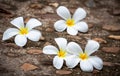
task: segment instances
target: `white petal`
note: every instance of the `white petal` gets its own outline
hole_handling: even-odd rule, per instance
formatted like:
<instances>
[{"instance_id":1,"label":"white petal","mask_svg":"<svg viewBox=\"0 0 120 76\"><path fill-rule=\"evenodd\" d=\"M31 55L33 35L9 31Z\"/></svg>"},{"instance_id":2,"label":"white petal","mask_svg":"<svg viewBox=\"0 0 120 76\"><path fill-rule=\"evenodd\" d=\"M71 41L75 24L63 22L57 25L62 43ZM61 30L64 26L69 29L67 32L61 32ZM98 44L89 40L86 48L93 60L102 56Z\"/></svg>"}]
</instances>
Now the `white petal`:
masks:
<instances>
[{"instance_id":1,"label":"white petal","mask_svg":"<svg viewBox=\"0 0 120 76\"><path fill-rule=\"evenodd\" d=\"M58 15L64 19L67 20L67 19L71 19L71 16L69 11L66 7L62 6L60 6L60 8L59 6L57 10L56 10Z\"/></svg>"},{"instance_id":2,"label":"white petal","mask_svg":"<svg viewBox=\"0 0 120 76\"><path fill-rule=\"evenodd\" d=\"M77 35L78 31L78 30L72 27L68 27L67 29L67 33L71 35Z\"/></svg>"},{"instance_id":3,"label":"white petal","mask_svg":"<svg viewBox=\"0 0 120 76\"><path fill-rule=\"evenodd\" d=\"M21 46L21 47L25 45L27 42L27 38L23 35L18 35L15 37L15 41L16 45Z\"/></svg>"},{"instance_id":4,"label":"white petal","mask_svg":"<svg viewBox=\"0 0 120 76\"><path fill-rule=\"evenodd\" d=\"M41 36L41 32L37 30L32 30L30 31L29 32L26 36L29 37L27 38L33 41L39 41L39 40Z\"/></svg>"},{"instance_id":5,"label":"white petal","mask_svg":"<svg viewBox=\"0 0 120 76\"><path fill-rule=\"evenodd\" d=\"M67 42L68 41L64 38L55 38L55 40L57 44L59 46L59 50L60 49L66 50Z\"/></svg>"},{"instance_id":6,"label":"white petal","mask_svg":"<svg viewBox=\"0 0 120 76\"><path fill-rule=\"evenodd\" d=\"M97 51L100 46L99 43L93 40L88 40L88 42L85 48L85 52L89 55L96 51Z\"/></svg>"},{"instance_id":7,"label":"white petal","mask_svg":"<svg viewBox=\"0 0 120 76\"><path fill-rule=\"evenodd\" d=\"M69 42L67 46L67 51L68 51L73 54L78 55L81 53L83 53L82 49L81 48L77 43L73 42Z\"/></svg>"},{"instance_id":8,"label":"white petal","mask_svg":"<svg viewBox=\"0 0 120 76\"><path fill-rule=\"evenodd\" d=\"M24 24L23 17L18 17L16 18L10 22L10 23L19 28L24 27Z\"/></svg>"},{"instance_id":9,"label":"white petal","mask_svg":"<svg viewBox=\"0 0 120 76\"><path fill-rule=\"evenodd\" d=\"M65 59L67 67L70 68L74 68L76 65L77 67L77 65L80 61L79 57L75 56L70 56Z\"/></svg>"},{"instance_id":10,"label":"white petal","mask_svg":"<svg viewBox=\"0 0 120 76\"><path fill-rule=\"evenodd\" d=\"M2 40L6 40L14 36L19 33L19 30L15 28L10 28L8 29L4 32Z\"/></svg>"},{"instance_id":11,"label":"white petal","mask_svg":"<svg viewBox=\"0 0 120 76\"><path fill-rule=\"evenodd\" d=\"M88 31L88 27L87 23L82 21L83 22L76 23L74 27L81 32L87 32Z\"/></svg>"},{"instance_id":12,"label":"white petal","mask_svg":"<svg viewBox=\"0 0 120 76\"><path fill-rule=\"evenodd\" d=\"M55 21L54 27L56 31L61 32L65 30L66 29L66 25L64 20L60 20L56 22Z\"/></svg>"},{"instance_id":13,"label":"white petal","mask_svg":"<svg viewBox=\"0 0 120 76\"><path fill-rule=\"evenodd\" d=\"M87 60L82 60L80 63L81 70L87 72L92 72L93 71L93 67L91 63Z\"/></svg>"},{"instance_id":14,"label":"white petal","mask_svg":"<svg viewBox=\"0 0 120 76\"><path fill-rule=\"evenodd\" d=\"M58 57L59 56L55 56L53 60L53 64L55 68L60 69L62 68L64 60L63 59Z\"/></svg>"},{"instance_id":15,"label":"white petal","mask_svg":"<svg viewBox=\"0 0 120 76\"><path fill-rule=\"evenodd\" d=\"M81 20L86 17L86 11L82 8L78 8L75 12L73 16L73 18L75 21L75 23Z\"/></svg>"},{"instance_id":16,"label":"white petal","mask_svg":"<svg viewBox=\"0 0 120 76\"><path fill-rule=\"evenodd\" d=\"M42 23L38 20L34 18L31 18L26 24L26 28L27 26L29 30L30 30L35 27L42 25Z\"/></svg>"},{"instance_id":17,"label":"white petal","mask_svg":"<svg viewBox=\"0 0 120 76\"><path fill-rule=\"evenodd\" d=\"M58 53L58 49L54 46L50 45L46 46L43 48L43 53L46 54L57 54Z\"/></svg>"},{"instance_id":18,"label":"white petal","mask_svg":"<svg viewBox=\"0 0 120 76\"><path fill-rule=\"evenodd\" d=\"M96 69L101 70L103 67L103 63L102 59L98 58L100 57L94 56L90 56L89 61Z\"/></svg>"}]
</instances>

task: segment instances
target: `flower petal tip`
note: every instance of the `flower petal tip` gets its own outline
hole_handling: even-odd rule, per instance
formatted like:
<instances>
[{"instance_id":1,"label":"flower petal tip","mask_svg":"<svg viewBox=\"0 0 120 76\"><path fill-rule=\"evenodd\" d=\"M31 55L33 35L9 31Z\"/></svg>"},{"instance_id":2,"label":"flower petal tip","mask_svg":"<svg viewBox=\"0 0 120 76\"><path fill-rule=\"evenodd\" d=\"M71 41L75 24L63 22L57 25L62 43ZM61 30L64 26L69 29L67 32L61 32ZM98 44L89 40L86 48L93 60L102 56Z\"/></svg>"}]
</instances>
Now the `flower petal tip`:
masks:
<instances>
[{"instance_id":1,"label":"flower petal tip","mask_svg":"<svg viewBox=\"0 0 120 76\"><path fill-rule=\"evenodd\" d=\"M13 19L10 23L17 27L17 28L24 27L24 24L23 17L18 17L14 19Z\"/></svg>"},{"instance_id":2,"label":"flower petal tip","mask_svg":"<svg viewBox=\"0 0 120 76\"><path fill-rule=\"evenodd\" d=\"M68 9L64 6L59 6L56 11L59 16L66 20L70 18L71 20L71 15Z\"/></svg>"}]
</instances>

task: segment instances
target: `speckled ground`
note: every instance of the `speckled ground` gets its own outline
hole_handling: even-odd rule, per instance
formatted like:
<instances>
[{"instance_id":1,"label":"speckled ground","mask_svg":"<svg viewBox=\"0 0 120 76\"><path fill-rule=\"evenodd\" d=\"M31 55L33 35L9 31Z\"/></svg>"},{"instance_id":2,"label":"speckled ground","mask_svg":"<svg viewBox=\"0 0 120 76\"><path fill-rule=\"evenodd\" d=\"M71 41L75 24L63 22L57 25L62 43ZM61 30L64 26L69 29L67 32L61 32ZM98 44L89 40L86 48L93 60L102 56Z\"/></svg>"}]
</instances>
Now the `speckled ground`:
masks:
<instances>
[{"instance_id":1,"label":"speckled ground","mask_svg":"<svg viewBox=\"0 0 120 76\"><path fill-rule=\"evenodd\" d=\"M117 39L109 36L113 35L116 36L120 36L120 7L119 9L120 1L118 0L68 0L0 0L0 76L62 76L113 76L119 76L120 74L120 38ZM94 54L102 58L104 62L104 66L102 70L101 71L95 70L93 72L89 73L84 72L80 70L79 66L78 66L73 69L69 69L65 66L60 70L55 69L52 65L52 62L53 56L45 55L42 52L42 49L45 45L51 44L57 47L56 42L55 44L54 38L58 38L56 37L63 37L65 38L69 41L67 42L74 41L80 44L83 49L87 41L87 39L91 39L99 41L101 46L98 52ZM39 30L42 32L42 36L43 36L38 42L34 42L28 41L27 45L25 47L21 48L15 45L14 42L13 38L10 39L6 41L2 41L2 37L3 33L7 28L12 27L13 27L10 23L11 20L19 16L23 16L26 22L31 18L35 18L41 21L44 24L40 27L35 28ZM84 8L87 12L87 17L83 20L88 23L89 27L89 31L86 33L81 33L79 32L77 36L72 36L68 35L65 31L61 33L55 31L53 27L55 21L61 19L56 13L56 8L61 5L66 6L71 12L73 14L75 10L79 7L80 7ZM26 71L20 67L27 63L35 66L38 68L31 70ZM34 51L37 50L41 51L41 52L35 53L29 53L30 50Z\"/></svg>"}]
</instances>

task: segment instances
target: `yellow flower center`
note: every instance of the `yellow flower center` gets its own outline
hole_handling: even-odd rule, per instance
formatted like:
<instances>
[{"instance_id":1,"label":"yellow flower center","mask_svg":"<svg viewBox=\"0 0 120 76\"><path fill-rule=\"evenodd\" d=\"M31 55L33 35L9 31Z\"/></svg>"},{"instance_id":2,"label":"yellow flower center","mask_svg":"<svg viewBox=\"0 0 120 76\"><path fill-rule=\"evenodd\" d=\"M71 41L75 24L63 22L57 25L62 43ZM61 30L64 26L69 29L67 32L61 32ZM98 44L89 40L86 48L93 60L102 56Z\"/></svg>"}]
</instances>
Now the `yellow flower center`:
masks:
<instances>
[{"instance_id":1,"label":"yellow flower center","mask_svg":"<svg viewBox=\"0 0 120 76\"><path fill-rule=\"evenodd\" d=\"M80 53L79 57L83 60L87 59L88 57L89 56L85 53Z\"/></svg>"},{"instance_id":2,"label":"yellow flower center","mask_svg":"<svg viewBox=\"0 0 120 76\"><path fill-rule=\"evenodd\" d=\"M58 53L58 56L63 58L64 57L66 56L66 51L65 51L61 49L60 50Z\"/></svg>"},{"instance_id":3,"label":"yellow flower center","mask_svg":"<svg viewBox=\"0 0 120 76\"><path fill-rule=\"evenodd\" d=\"M71 26L69 27L74 26L75 22L74 19L67 19L66 23L68 27L69 26Z\"/></svg>"},{"instance_id":4,"label":"yellow flower center","mask_svg":"<svg viewBox=\"0 0 120 76\"><path fill-rule=\"evenodd\" d=\"M19 34L24 35L28 33L28 28L21 27L23 28L20 28Z\"/></svg>"}]
</instances>

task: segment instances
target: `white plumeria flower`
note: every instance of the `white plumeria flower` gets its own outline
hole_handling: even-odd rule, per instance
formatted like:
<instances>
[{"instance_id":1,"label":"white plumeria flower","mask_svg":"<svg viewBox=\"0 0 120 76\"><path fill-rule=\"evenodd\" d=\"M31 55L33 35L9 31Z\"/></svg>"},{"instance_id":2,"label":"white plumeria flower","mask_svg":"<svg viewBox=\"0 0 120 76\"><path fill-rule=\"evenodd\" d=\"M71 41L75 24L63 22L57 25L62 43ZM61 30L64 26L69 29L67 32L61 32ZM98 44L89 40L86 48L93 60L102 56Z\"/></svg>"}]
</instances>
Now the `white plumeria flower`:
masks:
<instances>
[{"instance_id":1,"label":"white plumeria flower","mask_svg":"<svg viewBox=\"0 0 120 76\"><path fill-rule=\"evenodd\" d=\"M67 30L68 34L73 35L77 35L78 31L83 32L87 32L88 30L88 26L86 22L82 21L81 20L86 17L86 11L84 9L80 8L77 9L73 15L73 17L71 17L71 15L69 11L66 7L62 6L60 6L60 8L59 6L57 10L56 10L58 15L64 19L65 20L57 20L59 21L55 22L54 27L56 31L61 32L65 30L67 27Z\"/></svg>"},{"instance_id":2,"label":"white plumeria flower","mask_svg":"<svg viewBox=\"0 0 120 76\"><path fill-rule=\"evenodd\" d=\"M22 47L23 46L27 43L27 38L33 41L39 41L39 40L41 36L41 32L37 30L35 30L32 28L39 26L43 25L42 24L41 22L36 19L32 18L26 23L26 26L24 26L24 24L23 17L18 17L16 18L10 22L12 24L18 28L9 28L4 32L2 40L6 40L16 35L15 39L14 40L16 44L17 45Z\"/></svg>"},{"instance_id":3,"label":"white plumeria flower","mask_svg":"<svg viewBox=\"0 0 120 76\"><path fill-rule=\"evenodd\" d=\"M88 42L85 48L85 51L82 50L80 46L76 43L75 42L71 42L69 43L67 48L69 52L70 52L74 55L70 58L68 59L70 60L66 59L67 61L66 60L66 65L70 68L74 68L80 61L80 66L81 70L88 72L89 72L93 71L93 67L99 70L101 70L103 66L103 62L102 59L98 58L100 57L94 56L89 56L96 51L97 51L100 46L99 43L93 40L88 40Z\"/></svg>"},{"instance_id":4,"label":"white plumeria flower","mask_svg":"<svg viewBox=\"0 0 120 76\"><path fill-rule=\"evenodd\" d=\"M54 57L53 62L53 66L58 69L61 69L63 65L64 61L65 59L66 61L66 59L69 55L67 52L66 48L67 46L67 40L64 38L55 38L55 40L59 48L59 51L55 46L49 45L44 47L43 49L43 53L46 54L53 54L58 55Z\"/></svg>"}]
</instances>

